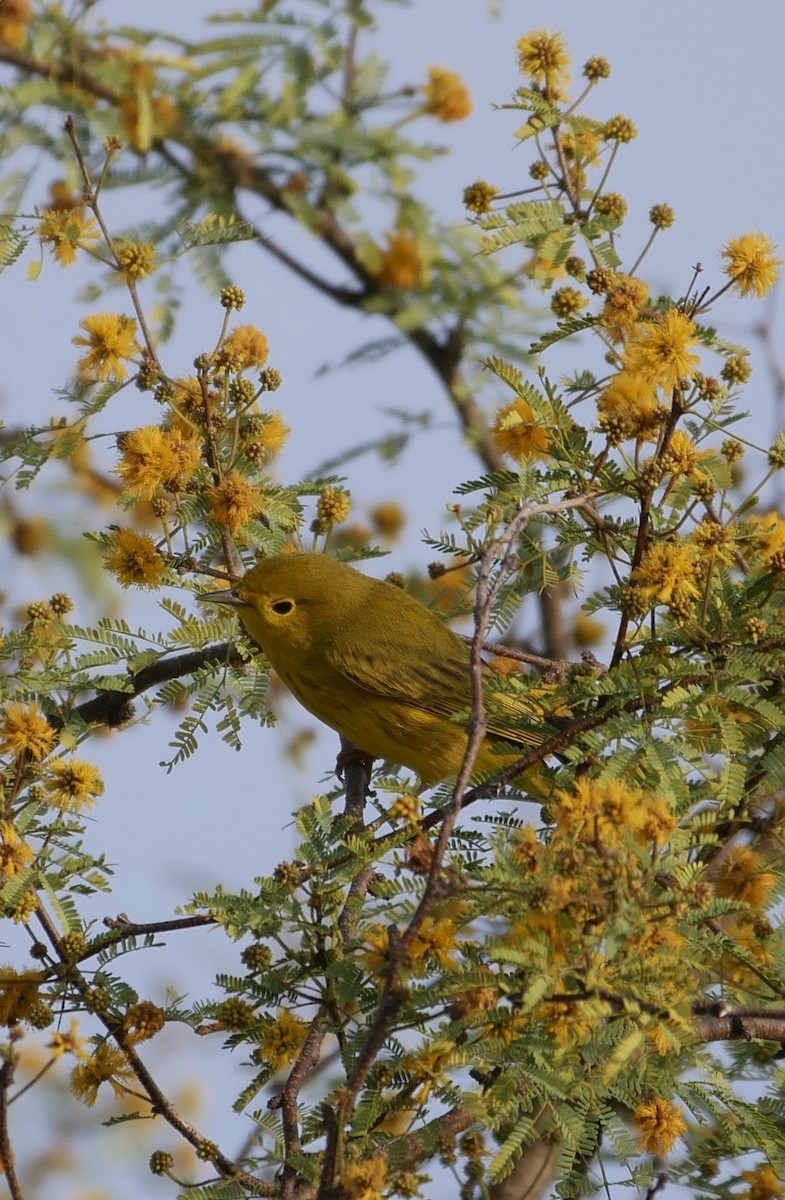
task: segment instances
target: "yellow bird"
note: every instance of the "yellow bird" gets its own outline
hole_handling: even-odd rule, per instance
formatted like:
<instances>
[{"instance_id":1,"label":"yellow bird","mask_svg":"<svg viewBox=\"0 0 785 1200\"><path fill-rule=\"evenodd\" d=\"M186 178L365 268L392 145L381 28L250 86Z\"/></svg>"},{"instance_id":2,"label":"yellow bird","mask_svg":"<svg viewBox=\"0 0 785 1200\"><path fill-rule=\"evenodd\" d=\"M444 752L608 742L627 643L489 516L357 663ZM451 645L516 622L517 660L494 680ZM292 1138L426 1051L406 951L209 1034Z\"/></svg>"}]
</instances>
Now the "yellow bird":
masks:
<instances>
[{"instance_id":1,"label":"yellow bird","mask_svg":"<svg viewBox=\"0 0 785 1200\"><path fill-rule=\"evenodd\" d=\"M264 559L230 590L203 594L199 600L235 607L250 639L261 648L288 689L307 710L372 757L409 767L425 787L458 774L468 742L466 727L471 706L470 647L425 606L398 587L367 576L326 554L295 553ZM486 697L488 730L475 765L475 772L498 772L530 749L543 743L542 713L536 703L503 693ZM486 679L494 677L491 668L484 666ZM453 720L460 713L464 722Z\"/></svg>"}]
</instances>

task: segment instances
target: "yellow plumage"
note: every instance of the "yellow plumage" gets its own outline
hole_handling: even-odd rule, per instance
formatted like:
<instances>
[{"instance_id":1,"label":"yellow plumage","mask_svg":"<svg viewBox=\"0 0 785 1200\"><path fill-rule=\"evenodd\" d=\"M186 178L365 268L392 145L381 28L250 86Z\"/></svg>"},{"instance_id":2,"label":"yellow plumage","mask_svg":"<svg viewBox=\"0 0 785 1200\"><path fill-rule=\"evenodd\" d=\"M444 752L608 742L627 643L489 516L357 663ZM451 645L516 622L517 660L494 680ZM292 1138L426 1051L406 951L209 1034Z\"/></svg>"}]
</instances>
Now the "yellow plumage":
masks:
<instances>
[{"instance_id":1,"label":"yellow plumage","mask_svg":"<svg viewBox=\"0 0 785 1200\"><path fill-rule=\"evenodd\" d=\"M411 768L427 786L458 773L467 746L466 719L471 706L470 647L421 603L396 586L369 577L325 554L288 554L260 561L230 592L208 594L204 599L235 606L250 639L261 647L286 686L307 710L372 756ZM536 704L507 694L487 695L488 732L474 770L496 772L545 739L542 731L524 722L542 723ZM493 753L505 743L508 753ZM450 719L463 713L463 724Z\"/></svg>"}]
</instances>

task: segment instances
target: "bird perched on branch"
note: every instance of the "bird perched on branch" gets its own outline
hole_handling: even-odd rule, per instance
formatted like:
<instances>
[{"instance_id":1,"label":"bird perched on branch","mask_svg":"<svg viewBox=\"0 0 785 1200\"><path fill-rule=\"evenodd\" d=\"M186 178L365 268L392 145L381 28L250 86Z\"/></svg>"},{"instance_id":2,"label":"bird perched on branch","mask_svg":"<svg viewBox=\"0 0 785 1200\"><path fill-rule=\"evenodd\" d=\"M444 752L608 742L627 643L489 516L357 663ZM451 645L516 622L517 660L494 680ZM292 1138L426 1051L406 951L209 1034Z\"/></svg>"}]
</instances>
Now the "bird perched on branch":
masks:
<instances>
[{"instance_id":1,"label":"bird perched on branch","mask_svg":"<svg viewBox=\"0 0 785 1200\"><path fill-rule=\"evenodd\" d=\"M413 770L424 787L458 774L468 745L467 726L472 704L469 646L424 605L395 585L372 578L326 554L294 553L264 559L229 590L200 595L200 600L235 607L250 640L260 647L290 692L310 712L372 758L384 759ZM493 670L483 663L487 731L475 763L475 772L496 773L545 740L543 709L534 699L487 687L495 679Z\"/></svg>"}]
</instances>

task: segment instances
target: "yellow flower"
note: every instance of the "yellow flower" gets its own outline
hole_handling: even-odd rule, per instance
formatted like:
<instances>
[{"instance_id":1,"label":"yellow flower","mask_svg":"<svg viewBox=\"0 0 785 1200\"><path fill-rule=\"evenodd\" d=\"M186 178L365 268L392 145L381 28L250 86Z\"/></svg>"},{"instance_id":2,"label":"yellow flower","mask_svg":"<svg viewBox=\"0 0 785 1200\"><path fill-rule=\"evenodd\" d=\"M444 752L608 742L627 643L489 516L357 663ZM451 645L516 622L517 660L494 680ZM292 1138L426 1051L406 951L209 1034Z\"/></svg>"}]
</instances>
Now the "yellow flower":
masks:
<instances>
[{"instance_id":1,"label":"yellow flower","mask_svg":"<svg viewBox=\"0 0 785 1200\"><path fill-rule=\"evenodd\" d=\"M151 1001L142 1001L130 1006L125 1015L123 1022L123 1031L126 1044L135 1044L152 1038L164 1028L166 1021L165 1011Z\"/></svg>"},{"instance_id":2,"label":"yellow flower","mask_svg":"<svg viewBox=\"0 0 785 1200\"><path fill-rule=\"evenodd\" d=\"M509 405L500 408L497 412L493 430L493 439L498 449L519 462L529 458L542 458L547 456L551 442L551 433L539 423L531 406L527 401L519 397Z\"/></svg>"},{"instance_id":3,"label":"yellow flower","mask_svg":"<svg viewBox=\"0 0 785 1200\"><path fill-rule=\"evenodd\" d=\"M751 295L761 297L767 294L776 284L779 276L779 269L784 260L777 253L778 247L768 236L759 231L754 231L730 240L723 249L722 256L725 261L725 273L733 281L733 285L744 297Z\"/></svg>"},{"instance_id":4,"label":"yellow flower","mask_svg":"<svg viewBox=\"0 0 785 1200\"><path fill-rule=\"evenodd\" d=\"M278 1071L296 1058L304 1042L309 1027L305 1021L284 1009L279 1009L277 1019L270 1021L260 1040L260 1052L273 1071Z\"/></svg>"},{"instance_id":5,"label":"yellow flower","mask_svg":"<svg viewBox=\"0 0 785 1200\"><path fill-rule=\"evenodd\" d=\"M212 518L220 525L225 527L234 536L260 512L262 500L260 491L244 475L237 471L232 471L221 482L208 490L206 494Z\"/></svg>"},{"instance_id":6,"label":"yellow flower","mask_svg":"<svg viewBox=\"0 0 785 1200\"><path fill-rule=\"evenodd\" d=\"M613 285L607 294L601 315L602 322L607 328L614 341L621 341L638 319L648 299L649 293L648 285L639 278L620 273L615 276Z\"/></svg>"},{"instance_id":7,"label":"yellow flower","mask_svg":"<svg viewBox=\"0 0 785 1200\"><path fill-rule=\"evenodd\" d=\"M573 630L573 635L576 646L583 648L600 645L607 633L607 627L600 619L586 613L578 613L575 618Z\"/></svg>"},{"instance_id":8,"label":"yellow flower","mask_svg":"<svg viewBox=\"0 0 785 1200\"><path fill-rule=\"evenodd\" d=\"M35 970L17 971L12 965L0 965L0 1025L11 1026L26 1018L39 998L39 987L44 977L43 972Z\"/></svg>"},{"instance_id":9,"label":"yellow flower","mask_svg":"<svg viewBox=\"0 0 785 1200\"><path fill-rule=\"evenodd\" d=\"M708 452L700 452L690 435L685 430L676 430L673 434L668 450L662 461L662 465L667 472L675 476L686 476L695 471L701 459L706 457Z\"/></svg>"},{"instance_id":10,"label":"yellow flower","mask_svg":"<svg viewBox=\"0 0 785 1200\"><path fill-rule=\"evenodd\" d=\"M378 271L378 280L381 287L390 290L408 290L416 287L425 281L427 274L424 258L415 238L404 228L385 235L387 242L387 249L381 252L380 265Z\"/></svg>"},{"instance_id":11,"label":"yellow flower","mask_svg":"<svg viewBox=\"0 0 785 1200\"><path fill-rule=\"evenodd\" d=\"M462 79L457 73L438 67L430 67L428 83L423 87L426 99L423 108L424 112L435 117L444 124L463 120L471 114L473 107L473 102L469 91Z\"/></svg>"},{"instance_id":12,"label":"yellow flower","mask_svg":"<svg viewBox=\"0 0 785 1200\"><path fill-rule=\"evenodd\" d=\"M175 131L180 122L180 112L173 100L167 95L150 95L146 85L143 90L147 93L141 105L137 94L120 100L120 118L124 132L134 150L141 153L147 153L153 144L168 136Z\"/></svg>"},{"instance_id":13,"label":"yellow flower","mask_svg":"<svg viewBox=\"0 0 785 1200\"><path fill-rule=\"evenodd\" d=\"M89 807L104 793L104 784L98 768L87 761L74 758L59 758L51 764L42 780L48 801L65 811L78 811L85 807Z\"/></svg>"},{"instance_id":14,"label":"yellow flower","mask_svg":"<svg viewBox=\"0 0 785 1200\"><path fill-rule=\"evenodd\" d=\"M426 917L412 940L409 954L410 964L425 967L431 959L436 958L442 970L455 969L456 961L454 952L456 947L456 932L454 922L448 918Z\"/></svg>"},{"instance_id":15,"label":"yellow flower","mask_svg":"<svg viewBox=\"0 0 785 1200\"><path fill-rule=\"evenodd\" d=\"M269 357L269 341L265 334L254 326L250 324L236 327L227 337L221 345L221 349L233 358L237 364L234 370L243 371L255 366L262 367Z\"/></svg>"},{"instance_id":16,"label":"yellow flower","mask_svg":"<svg viewBox=\"0 0 785 1200\"><path fill-rule=\"evenodd\" d=\"M642 845L663 845L676 825L676 819L664 798L631 786L623 779L584 776L577 780L571 792L558 790L557 834L571 837L582 828L591 829L594 835L610 846L619 846L624 837L630 837Z\"/></svg>"},{"instance_id":17,"label":"yellow flower","mask_svg":"<svg viewBox=\"0 0 785 1200\"><path fill-rule=\"evenodd\" d=\"M560 32L552 33L543 28L532 31L517 42L520 70L536 83L542 85L555 98L560 98L570 81L569 69L570 59L565 38Z\"/></svg>"},{"instance_id":18,"label":"yellow flower","mask_svg":"<svg viewBox=\"0 0 785 1200\"><path fill-rule=\"evenodd\" d=\"M160 586L166 573L166 563L150 536L138 533L135 529L125 528L113 533L110 540L110 548L105 558L105 567L125 587L133 585L154 590Z\"/></svg>"},{"instance_id":19,"label":"yellow flower","mask_svg":"<svg viewBox=\"0 0 785 1200\"><path fill-rule=\"evenodd\" d=\"M401 505L394 501L378 503L370 512L370 516L376 530L380 536L389 539L393 539L397 537L404 527L406 522L406 514Z\"/></svg>"},{"instance_id":20,"label":"yellow flower","mask_svg":"<svg viewBox=\"0 0 785 1200\"><path fill-rule=\"evenodd\" d=\"M32 6L29 0L3 0L0 10L0 41L16 49L22 48L27 36L27 27L32 18L33 12Z\"/></svg>"},{"instance_id":21,"label":"yellow flower","mask_svg":"<svg viewBox=\"0 0 785 1200\"><path fill-rule=\"evenodd\" d=\"M697 582L701 571L701 559L699 547L683 539L656 543L646 552L640 565L633 573L632 581L641 595L653 605L662 604L675 605L680 608L691 607L700 597L701 593Z\"/></svg>"},{"instance_id":22,"label":"yellow flower","mask_svg":"<svg viewBox=\"0 0 785 1200\"><path fill-rule=\"evenodd\" d=\"M180 409L188 417L197 417L204 414L204 408L205 402L200 383L198 378L194 375L177 377L173 382L170 394L167 398L170 403ZM192 429L192 425L188 425L188 429Z\"/></svg>"},{"instance_id":23,"label":"yellow flower","mask_svg":"<svg viewBox=\"0 0 785 1200\"><path fill-rule=\"evenodd\" d=\"M376 926L364 932L364 941L367 948L363 951L362 958L369 971L377 973L384 969L388 961L389 947L389 928L381 926Z\"/></svg>"},{"instance_id":24,"label":"yellow flower","mask_svg":"<svg viewBox=\"0 0 785 1200\"><path fill-rule=\"evenodd\" d=\"M78 1036L77 1032L79 1024L78 1019L74 1018L71 1021L69 1031L66 1033L59 1030L54 1033L48 1045L54 1059L58 1059L68 1052L78 1058L83 1059L88 1057L85 1050L86 1040Z\"/></svg>"},{"instance_id":25,"label":"yellow flower","mask_svg":"<svg viewBox=\"0 0 785 1200\"><path fill-rule=\"evenodd\" d=\"M770 560L785 550L785 520L777 513L772 511L762 516L754 515L748 519L757 544L756 548L765 560Z\"/></svg>"},{"instance_id":26,"label":"yellow flower","mask_svg":"<svg viewBox=\"0 0 785 1200\"><path fill-rule=\"evenodd\" d=\"M181 490L192 477L201 460L201 449L198 440L191 434L179 428L169 430L158 426L144 426L130 431L122 437L122 458L117 469L127 488L141 499L151 499L160 488L173 492Z\"/></svg>"},{"instance_id":27,"label":"yellow flower","mask_svg":"<svg viewBox=\"0 0 785 1200\"><path fill-rule=\"evenodd\" d=\"M276 411L266 415L264 420L259 429L254 435L254 441L261 445L267 457L272 457L280 452L287 442L291 433L291 429L285 421L281 413Z\"/></svg>"},{"instance_id":28,"label":"yellow flower","mask_svg":"<svg viewBox=\"0 0 785 1200\"><path fill-rule=\"evenodd\" d=\"M386 1161L378 1154L360 1162L345 1164L340 1174L341 1195L347 1200L381 1200L385 1192L388 1170Z\"/></svg>"},{"instance_id":29,"label":"yellow flower","mask_svg":"<svg viewBox=\"0 0 785 1200\"><path fill-rule=\"evenodd\" d=\"M122 382L127 376L128 372L124 362L141 353L136 337L136 320L125 315L107 312L87 316L80 324L87 336L77 335L72 340L74 344L88 347L88 351L78 362L79 371L103 381L112 378Z\"/></svg>"},{"instance_id":30,"label":"yellow flower","mask_svg":"<svg viewBox=\"0 0 785 1200\"><path fill-rule=\"evenodd\" d=\"M50 724L35 702L26 705L13 701L5 704L0 721L0 752L18 757L27 754L37 761L42 760L51 750L58 740L58 733Z\"/></svg>"},{"instance_id":31,"label":"yellow flower","mask_svg":"<svg viewBox=\"0 0 785 1200\"><path fill-rule=\"evenodd\" d=\"M463 194L463 203L469 211L481 215L491 211L492 202L500 191L499 187L491 184L484 180L478 180L466 187Z\"/></svg>"},{"instance_id":32,"label":"yellow flower","mask_svg":"<svg viewBox=\"0 0 785 1200\"><path fill-rule=\"evenodd\" d=\"M599 162L601 155L600 125L596 122L584 118L574 120L570 128L564 130L563 137L563 147L565 156L570 162L579 166L581 177L585 178L584 167L595 165Z\"/></svg>"},{"instance_id":33,"label":"yellow flower","mask_svg":"<svg viewBox=\"0 0 785 1200\"><path fill-rule=\"evenodd\" d=\"M655 438L660 425L661 413L655 386L651 381L634 372L624 370L614 374L598 399L598 408L601 415L601 427L615 440L626 438L650 440Z\"/></svg>"},{"instance_id":34,"label":"yellow flower","mask_svg":"<svg viewBox=\"0 0 785 1200\"><path fill-rule=\"evenodd\" d=\"M738 1200L780 1200L785 1194L785 1188L779 1177L768 1162L748 1171L742 1171L741 1178L750 1184L749 1188L738 1194Z\"/></svg>"},{"instance_id":35,"label":"yellow flower","mask_svg":"<svg viewBox=\"0 0 785 1200\"><path fill-rule=\"evenodd\" d=\"M54 257L61 266L70 266L77 259L77 250L100 238L100 229L82 206L67 208L49 209L43 214L38 227L38 236L43 244L51 246Z\"/></svg>"},{"instance_id":36,"label":"yellow flower","mask_svg":"<svg viewBox=\"0 0 785 1200\"><path fill-rule=\"evenodd\" d=\"M0 833L2 837L0 844L0 873L7 878L12 878L23 871L35 857L34 853L26 843L20 838L16 829L11 822L3 822L0 826Z\"/></svg>"},{"instance_id":37,"label":"yellow flower","mask_svg":"<svg viewBox=\"0 0 785 1200\"><path fill-rule=\"evenodd\" d=\"M682 1107L660 1097L651 1102L639 1105L635 1110L634 1119L639 1129L639 1144L642 1151L650 1153L658 1157L664 1157L669 1153L675 1143L687 1129Z\"/></svg>"},{"instance_id":38,"label":"yellow flower","mask_svg":"<svg viewBox=\"0 0 785 1200\"><path fill-rule=\"evenodd\" d=\"M738 846L732 848L722 859L716 871L716 891L720 897L738 900L755 908L762 908L767 904L776 882L775 876L767 867L766 859L751 846Z\"/></svg>"},{"instance_id":39,"label":"yellow flower","mask_svg":"<svg viewBox=\"0 0 785 1200\"><path fill-rule=\"evenodd\" d=\"M671 308L667 312L634 327L623 358L624 367L665 389L673 389L699 366L700 359L691 349L698 344L697 329L693 321L675 308Z\"/></svg>"},{"instance_id":40,"label":"yellow flower","mask_svg":"<svg viewBox=\"0 0 785 1200\"><path fill-rule=\"evenodd\" d=\"M102 1083L108 1082L117 1098L121 1098L127 1093L127 1087L123 1085L123 1080L132 1081L136 1077L124 1053L104 1041L88 1060L75 1066L70 1077L70 1086L73 1095L91 1108L95 1105L99 1089Z\"/></svg>"},{"instance_id":41,"label":"yellow flower","mask_svg":"<svg viewBox=\"0 0 785 1200\"><path fill-rule=\"evenodd\" d=\"M140 244L134 243L128 243L118 249L118 266L123 279L127 281L134 281L145 277L155 270L156 264L156 250L153 244L148 242Z\"/></svg>"},{"instance_id":42,"label":"yellow flower","mask_svg":"<svg viewBox=\"0 0 785 1200\"><path fill-rule=\"evenodd\" d=\"M326 524L331 525L335 523L339 524L346 521L351 512L351 499L349 495L344 489L336 487L326 487L319 497L316 510L318 519Z\"/></svg>"},{"instance_id":43,"label":"yellow flower","mask_svg":"<svg viewBox=\"0 0 785 1200\"><path fill-rule=\"evenodd\" d=\"M736 551L736 539L733 529L711 520L705 519L695 527L690 536L706 559L728 565L733 563Z\"/></svg>"}]
</instances>

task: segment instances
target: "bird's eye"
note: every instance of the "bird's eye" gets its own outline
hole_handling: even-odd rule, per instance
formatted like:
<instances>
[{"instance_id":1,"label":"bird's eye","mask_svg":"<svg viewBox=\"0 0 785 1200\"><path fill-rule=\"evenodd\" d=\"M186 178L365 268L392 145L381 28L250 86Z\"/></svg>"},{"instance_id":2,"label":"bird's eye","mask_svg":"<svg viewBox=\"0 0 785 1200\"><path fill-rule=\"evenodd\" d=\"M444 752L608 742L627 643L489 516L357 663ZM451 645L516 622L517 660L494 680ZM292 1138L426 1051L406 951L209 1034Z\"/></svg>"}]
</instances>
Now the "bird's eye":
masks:
<instances>
[{"instance_id":1,"label":"bird's eye","mask_svg":"<svg viewBox=\"0 0 785 1200\"><path fill-rule=\"evenodd\" d=\"M281 600L272 604L272 609L276 614L285 615L291 612L294 607L293 602L289 600Z\"/></svg>"}]
</instances>

